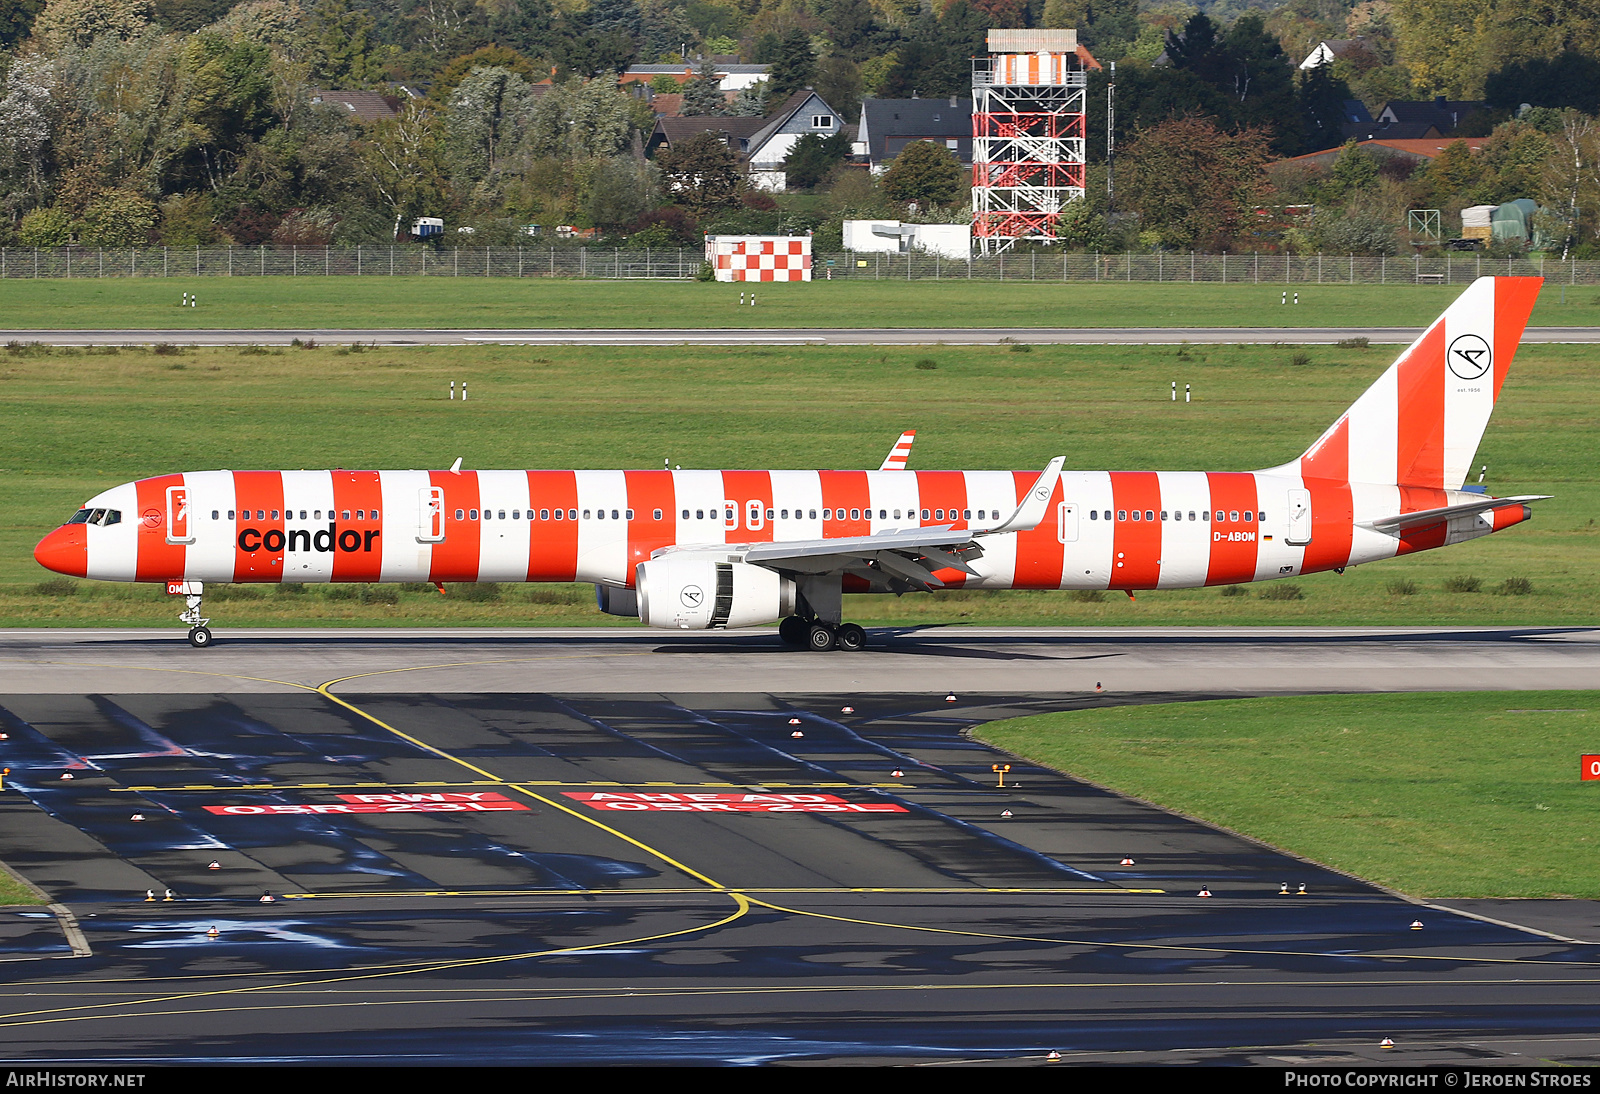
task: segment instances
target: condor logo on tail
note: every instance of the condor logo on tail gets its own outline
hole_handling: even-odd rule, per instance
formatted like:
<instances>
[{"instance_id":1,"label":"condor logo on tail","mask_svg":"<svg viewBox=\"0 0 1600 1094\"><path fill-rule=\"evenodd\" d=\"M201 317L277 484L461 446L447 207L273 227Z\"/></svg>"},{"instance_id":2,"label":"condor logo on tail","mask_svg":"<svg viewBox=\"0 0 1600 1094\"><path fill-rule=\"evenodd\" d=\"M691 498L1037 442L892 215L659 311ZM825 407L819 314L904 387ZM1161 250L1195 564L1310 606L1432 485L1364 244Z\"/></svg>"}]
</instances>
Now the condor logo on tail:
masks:
<instances>
[{"instance_id":1,"label":"condor logo on tail","mask_svg":"<svg viewBox=\"0 0 1600 1094\"><path fill-rule=\"evenodd\" d=\"M237 545L241 551L252 553L263 549L270 553L304 551L331 553L336 550L347 553L372 552L374 542L381 534L380 530L359 531L355 529L338 530L336 523L330 523L327 528L312 533L309 529L293 529L286 533L279 529L262 530L252 527L243 528L237 536Z\"/></svg>"}]
</instances>

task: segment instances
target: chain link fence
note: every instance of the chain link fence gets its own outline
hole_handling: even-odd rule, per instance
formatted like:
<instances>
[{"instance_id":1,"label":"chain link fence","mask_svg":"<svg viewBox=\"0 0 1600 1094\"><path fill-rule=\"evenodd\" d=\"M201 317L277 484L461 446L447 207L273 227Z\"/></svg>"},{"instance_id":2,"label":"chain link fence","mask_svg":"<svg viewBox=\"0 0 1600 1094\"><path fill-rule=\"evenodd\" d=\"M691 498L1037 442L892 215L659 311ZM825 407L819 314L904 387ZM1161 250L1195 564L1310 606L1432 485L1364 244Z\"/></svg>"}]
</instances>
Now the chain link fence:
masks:
<instances>
[{"instance_id":1,"label":"chain link fence","mask_svg":"<svg viewBox=\"0 0 1600 1094\"><path fill-rule=\"evenodd\" d=\"M1302 255L1163 253L1017 253L962 260L926 253L845 253L816 254L813 279L1187 282L1313 284L1466 284L1480 276L1542 276L1556 283L1600 285L1600 261L1531 258L1499 259L1472 253L1382 257ZM135 250L100 250L77 247L42 249L0 248L0 278L429 276L434 277L558 277L588 279L691 279L700 271L704 257L698 249L634 250L603 248L431 248L400 246L350 247L172 247Z\"/></svg>"}]
</instances>

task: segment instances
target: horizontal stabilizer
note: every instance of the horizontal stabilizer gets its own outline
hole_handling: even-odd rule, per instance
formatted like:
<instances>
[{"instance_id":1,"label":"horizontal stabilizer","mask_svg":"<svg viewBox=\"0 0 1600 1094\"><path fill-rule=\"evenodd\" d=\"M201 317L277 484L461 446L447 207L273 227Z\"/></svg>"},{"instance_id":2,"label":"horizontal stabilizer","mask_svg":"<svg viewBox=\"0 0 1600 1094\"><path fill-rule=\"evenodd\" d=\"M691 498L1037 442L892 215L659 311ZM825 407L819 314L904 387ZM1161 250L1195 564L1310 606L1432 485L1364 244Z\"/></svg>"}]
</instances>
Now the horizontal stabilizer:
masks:
<instances>
[{"instance_id":1,"label":"horizontal stabilizer","mask_svg":"<svg viewBox=\"0 0 1600 1094\"><path fill-rule=\"evenodd\" d=\"M1531 502L1549 499L1549 495L1526 495L1492 499L1406 513L1371 521L1360 522L1357 526L1382 533L1398 535L1410 530L1442 522L1453 518L1507 508L1518 507Z\"/></svg>"}]
</instances>

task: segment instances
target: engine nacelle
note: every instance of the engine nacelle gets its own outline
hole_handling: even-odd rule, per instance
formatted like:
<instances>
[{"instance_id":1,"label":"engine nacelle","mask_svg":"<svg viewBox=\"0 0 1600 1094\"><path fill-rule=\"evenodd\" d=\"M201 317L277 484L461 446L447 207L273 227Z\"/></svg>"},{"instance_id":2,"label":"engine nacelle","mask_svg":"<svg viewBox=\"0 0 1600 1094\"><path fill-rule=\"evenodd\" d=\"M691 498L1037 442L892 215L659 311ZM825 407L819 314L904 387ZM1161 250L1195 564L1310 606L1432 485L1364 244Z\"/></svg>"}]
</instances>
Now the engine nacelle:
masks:
<instances>
[{"instance_id":1,"label":"engine nacelle","mask_svg":"<svg viewBox=\"0 0 1600 1094\"><path fill-rule=\"evenodd\" d=\"M794 614L797 594L794 581L762 567L704 556L671 554L639 564L635 570L639 618L649 626L677 629L737 628L767 624Z\"/></svg>"}]
</instances>

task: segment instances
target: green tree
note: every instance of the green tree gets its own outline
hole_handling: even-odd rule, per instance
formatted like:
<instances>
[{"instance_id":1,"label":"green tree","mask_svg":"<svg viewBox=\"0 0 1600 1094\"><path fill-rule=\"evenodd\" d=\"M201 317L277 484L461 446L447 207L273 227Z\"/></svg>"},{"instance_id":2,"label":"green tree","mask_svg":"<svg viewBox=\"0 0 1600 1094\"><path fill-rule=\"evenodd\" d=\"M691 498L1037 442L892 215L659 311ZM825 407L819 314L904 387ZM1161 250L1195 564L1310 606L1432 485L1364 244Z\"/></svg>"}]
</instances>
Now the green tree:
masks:
<instances>
[{"instance_id":1,"label":"green tree","mask_svg":"<svg viewBox=\"0 0 1600 1094\"><path fill-rule=\"evenodd\" d=\"M446 126L452 161L461 176L475 180L484 178L499 169L502 161L531 124L534 112L534 100L531 88L521 76L505 68L491 66L472 70L452 92Z\"/></svg>"},{"instance_id":2,"label":"green tree","mask_svg":"<svg viewBox=\"0 0 1600 1094\"><path fill-rule=\"evenodd\" d=\"M44 6L44 0L0 0L0 48L11 48L27 37L36 18Z\"/></svg>"},{"instance_id":3,"label":"green tree","mask_svg":"<svg viewBox=\"0 0 1600 1094\"><path fill-rule=\"evenodd\" d=\"M1347 82L1335 75L1327 65L1319 65L1305 72L1301 77L1298 91L1305 149L1309 152L1331 148L1341 143L1344 112L1343 103L1353 97Z\"/></svg>"},{"instance_id":4,"label":"green tree","mask_svg":"<svg viewBox=\"0 0 1600 1094\"><path fill-rule=\"evenodd\" d=\"M1235 126L1242 128L1257 127L1272 132L1272 149L1281 155L1293 155L1301 151L1304 139L1294 81L1295 68L1274 36L1267 34L1259 13L1245 12L1235 21L1220 44L1225 57L1225 83L1222 88L1233 98Z\"/></svg>"},{"instance_id":5,"label":"green tree","mask_svg":"<svg viewBox=\"0 0 1600 1094\"><path fill-rule=\"evenodd\" d=\"M804 134L792 147L783 162L787 189L810 190L825 180L850 154L850 141L841 131L827 137L812 133Z\"/></svg>"},{"instance_id":6,"label":"green tree","mask_svg":"<svg viewBox=\"0 0 1600 1094\"><path fill-rule=\"evenodd\" d=\"M79 233L80 242L87 246L102 248L120 248L141 247L148 243L159 218L159 212L155 204L142 194L122 189L110 191L96 198L85 208Z\"/></svg>"},{"instance_id":7,"label":"green tree","mask_svg":"<svg viewBox=\"0 0 1600 1094\"><path fill-rule=\"evenodd\" d=\"M1232 245L1266 190L1264 166L1269 156L1268 135L1256 129L1230 135L1205 118L1180 118L1166 121L1143 132L1129 149L1120 169L1119 198L1140 215L1145 230L1156 232L1162 245L1184 249L1223 250Z\"/></svg>"},{"instance_id":8,"label":"green tree","mask_svg":"<svg viewBox=\"0 0 1600 1094\"><path fill-rule=\"evenodd\" d=\"M773 94L782 97L812 84L816 69L816 58L812 48L810 37L805 31L795 28L783 37L779 54L769 73Z\"/></svg>"},{"instance_id":9,"label":"green tree","mask_svg":"<svg viewBox=\"0 0 1600 1094\"><path fill-rule=\"evenodd\" d=\"M123 39L135 37L149 28L154 15L153 0L49 0L33 22L33 34L53 53L68 45L86 46L102 35L111 35Z\"/></svg>"},{"instance_id":10,"label":"green tree","mask_svg":"<svg viewBox=\"0 0 1600 1094\"><path fill-rule=\"evenodd\" d=\"M963 171L955 155L942 145L927 140L909 143L894 159L882 179L882 191L893 201L905 203L914 202L933 205L950 205L960 194Z\"/></svg>"},{"instance_id":11,"label":"green tree","mask_svg":"<svg viewBox=\"0 0 1600 1094\"><path fill-rule=\"evenodd\" d=\"M655 165L622 155L597 163L588 180L588 192L583 206L591 224L608 230L614 230L637 221L645 212L656 204L658 193L658 173Z\"/></svg>"},{"instance_id":12,"label":"green tree","mask_svg":"<svg viewBox=\"0 0 1600 1094\"><path fill-rule=\"evenodd\" d=\"M1446 145L1427 167L1425 177L1432 190L1431 198L1434 206L1442 208L1463 195L1478 181L1480 173L1479 168L1470 149L1465 142L1459 140Z\"/></svg>"},{"instance_id":13,"label":"green tree","mask_svg":"<svg viewBox=\"0 0 1600 1094\"><path fill-rule=\"evenodd\" d=\"M681 114L687 116L706 116L726 114L728 105L721 88L721 82L712 63L707 59L701 65L694 78L684 82Z\"/></svg>"},{"instance_id":14,"label":"green tree","mask_svg":"<svg viewBox=\"0 0 1600 1094\"><path fill-rule=\"evenodd\" d=\"M306 50L313 76L331 88L345 89L376 86L385 77L390 51L381 47L376 39L376 21L368 11L347 6L339 0L319 0L309 18L305 33Z\"/></svg>"},{"instance_id":15,"label":"green tree","mask_svg":"<svg viewBox=\"0 0 1600 1094\"><path fill-rule=\"evenodd\" d=\"M529 133L530 148L535 155L582 159L606 158L616 154L625 146L634 127L631 96L620 91L614 77L605 76L586 80L575 78L553 87L537 100Z\"/></svg>"},{"instance_id":16,"label":"green tree","mask_svg":"<svg viewBox=\"0 0 1600 1094\"><path fill-rule=\"evenodd\" d=\"M72 218L65 211L52 207L42 207L33 210L22 217L18 231L18 238L22 245L29 247L51 247L64 246L72 242Z\"/></svg>"},{"instance_id":17,"label":"green tree","mask_svg":"<svg viewBox=\"0 0 1600 1094\"><path fill-rule=\"evenodd\" d=\"M443 68L428 91L429 98L441 104L449 102L453 91L473 70L493 67L507 70L520 76L531 86L545 77L531 59L515 50L499 45L491 44L453 59Z\"/></svg>"},{"instance_id":18,"label":"green tree","mask_svg":"<svg viewBox=\"0 0 1600 1094\"><path fill-rule=\"evenodd\" d=\"M703 219L706 214L738 206L745 182L737 158L721 137L710 132L702 132L658 152L655 161L660 170L663 188L679 204L685 207L698 219Z\"/></svg>"},{"instance_id":19,"label":"green tree","mask_svg":"<svg viewBox=\"0 0 1600 1094\"><path fill-rule=\"evenodd\" d=\"M1326 188L1331 198L1340 199L1368 189L1376 184L1379 173L1379 165L1375 158L1359 146L1357 140L1351 139L1344 144L1330 171L1330 181Z\"/></svg>"},{"instance_id":20,"label":"green tree","mask_svg":"<svg viewBox=\"0 0 1600 1094\"><path fill-rule=\"evenodd\" d=\"M403 230L412 218L423 215L437 216L446 207L448 191L445 169L444 144L438 119L432 110L412 101L396 118L382 120L368 127L357 145L360 167L368 183L399 230Z\"/></svg>"}]
</instances>

